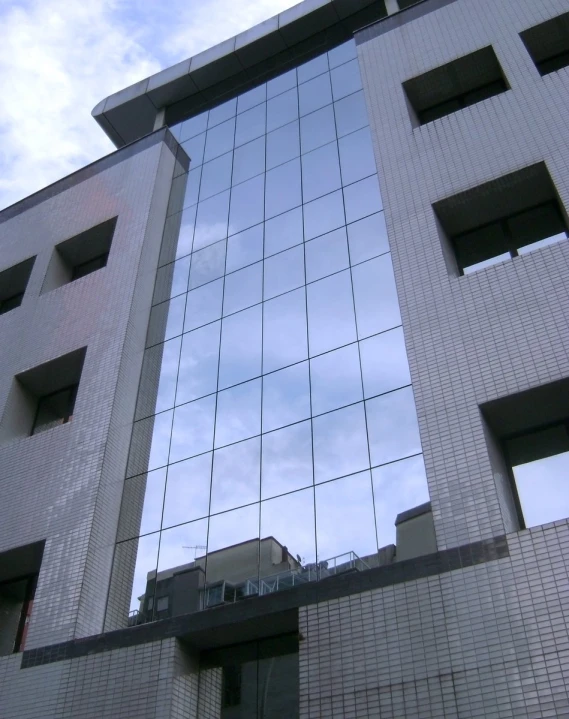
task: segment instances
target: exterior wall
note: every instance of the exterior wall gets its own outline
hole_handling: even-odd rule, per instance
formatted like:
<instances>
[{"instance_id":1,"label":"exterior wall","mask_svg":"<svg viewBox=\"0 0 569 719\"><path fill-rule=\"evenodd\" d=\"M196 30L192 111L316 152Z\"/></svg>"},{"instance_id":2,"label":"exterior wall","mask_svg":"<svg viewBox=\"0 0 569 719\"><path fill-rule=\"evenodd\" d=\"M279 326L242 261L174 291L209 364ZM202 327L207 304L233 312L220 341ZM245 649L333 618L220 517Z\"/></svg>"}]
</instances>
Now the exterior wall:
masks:
<instances>
[{"instance_id":1,"label":"exterior wall","mask_svg":"<svg viewBox=\"0 0 569 719\"><path fill-rule=\"evenodd\" d=\"M563 99L569 95L569 75L566 68L541 78L517 33L567 10L565 0L536 3L532 0L459 0L359 45L358 49L382 191L407 344L439 550L516 530L516 521L499 485L504 479L499 466L492 465L479 407L484 402L569 376L568 285L569 242L561 243L467 276L452 275L445 261L432 206L434 202L531 164L544 160L566 210L569 206L567 161L569 138ZM490 44L494 47L512 90L420 127L413 128L401 83L408 79Z\"/></svg>"}]
</instances>

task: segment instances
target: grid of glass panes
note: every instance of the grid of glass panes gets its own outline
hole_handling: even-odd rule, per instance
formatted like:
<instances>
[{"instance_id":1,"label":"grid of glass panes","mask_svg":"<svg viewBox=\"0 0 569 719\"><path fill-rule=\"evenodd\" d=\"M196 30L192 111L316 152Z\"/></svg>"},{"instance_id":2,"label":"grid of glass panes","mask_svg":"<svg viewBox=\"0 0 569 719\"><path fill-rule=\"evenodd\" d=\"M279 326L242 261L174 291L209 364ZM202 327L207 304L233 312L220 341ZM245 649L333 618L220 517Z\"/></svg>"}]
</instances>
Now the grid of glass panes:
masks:
<instances>
[{"instance_id":1,"label":"grid of glass panes","mask_svg":"<svg viewBox=\"0 0 569 719\"><path fill-rule=\"evenodd\" d=\"M396 514L428 500L416 414L380 194L354 42L348 43L172 129L191 158L175 264L159 270L145 362L162 362L158 398L151 418L140 399L133 441L153 424L149 467L139 467L132 451L127 482L145 481L146 491L140 539L122 538L139 543L132 608L144 592L147 572L184 565L201 555L255 538L272 536L305 566L352 552L372 563L379 548L394 542ZM160 291L160 272L174 276L167 298Z\"/></svg>"}]
</instances>

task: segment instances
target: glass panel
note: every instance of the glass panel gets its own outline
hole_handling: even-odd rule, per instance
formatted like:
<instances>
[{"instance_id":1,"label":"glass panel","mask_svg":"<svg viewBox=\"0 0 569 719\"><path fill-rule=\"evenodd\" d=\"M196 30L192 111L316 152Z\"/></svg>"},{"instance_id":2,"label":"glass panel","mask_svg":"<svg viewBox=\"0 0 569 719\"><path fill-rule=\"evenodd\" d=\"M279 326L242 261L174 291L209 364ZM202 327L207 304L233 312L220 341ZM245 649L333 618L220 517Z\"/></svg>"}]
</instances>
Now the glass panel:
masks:
<instances>
[{"instance_id":1,"label":"glass panel","mask_svg":"<svg viewBox=\"0 0 569 719\"><path fill-rule=\"evenodd\" d=\"M262 464L262 499L282 494L312 485L313 481L312 458L312 444L311 421L307 421L291 425L282 429L263 435L262 451L263 455Z\"/></svg>"},{"instance_id":2,"label":"glass panel","mask_svg":"<svg viewBox=\"0 0 569 719\"><path fill-rule=\"evenodd\" d=\"M310 346L310 355L313 356L352 342L356 340L356 330L353 306L352 290L349 271L345 271L313 283L307 286L309 336Z\"/></svg>"},{"instance_id":3,"label":"glass panel","mask_svg":"<svg viewBox=\"0 0 569 719\"><path fill-rule=\"evenodd\" d=\"M304 249L302 245L290 249L273 256L265 260L264 279L264 299L269 299L283 293L301 286L305 283L304 270Z\"/></svg>"},{"instance_id":4,"label":"glass panel","mask_svg":"<svg viewBox=\"0 0 569 719\"><path fill-rule=\"evenodd\" d=\"M227 223L229 207L229 191L225 191L198 204L197 215L193 251L197 250L225 238L227 234Z\"/></svg>"},{"instance_id":5,"label":"glass panel","mask_svg":"<svg viewBox=\"0 0 569 719\"><path fill-rule=\"evenodd\" d=\"M366 401L366 409L372 467L422 452L421 447L417 417L412 388L409 387Z\"/></svg>"},{"instance_id":6,"label":"glass panel","mask_svg":"<svg viewBox=\"0 0 569 719\"><path fill-rule=\"evenodd\" d=\"M260 304L223 319L219 380L219 388L227 387L260 375L261 370L262 311Z\"/></svg>"},{"instance_id":7,"label":"glass panel","mask_svg":"<svg viewBox=\"0 0 569 719\"><path fill-rule=\"evenodd\" d=\"M329 74L323 74L299 86L298 90L300 111L300 115L305 115L333 102Z\"/></svg>"},{"instance_id":8,"label":"glass panel","mask_svg":"<svg viewBox=\"0 0 569 719\"><path fill-rule=\"evenodd\" d=\"M353 552L362 560L371 555L368 564L373 562L377 547L371 479L370 472L366 471L358 475L321 485L316 488L316 515L318 558L319 563L328 561L328 565L321 566L324 575L353 570L355 559L347 553ZM335 562L329 561L335 557Z\"/></svg>"},{"instance_id":9,"label":"glass panel","mask_svg":"<svg viewBox=\"0 0 569 719\"><path fill-rule=\"evenodd\" d=\"M246 441L231 445L215 451L214 456L211 503L211 514L239 507L243 505L259 501L260 495L260 455L261 441L259 436Z\"/></svg>"},{"instance_id":10,"label":"glass panel","mask_svg":"<svg viewBox=\"0 0 569 719\"><path fill-rule=\"evenodd\" d=\"M134 423L127 472L127 476L138 475L166 465L168 460L173 411L171 410Z\"/></svg>"},{"instance_id":11,"label":"glass panel","mask_svg":"<svg viewBox=\"0 0 569 719\"><path fill-rule=\"evenodd\" d=\"M171 230L179 231L175 253L175 259L189 254L192 250L197 206L184 209L180 216L174 216L166 220L165 236ZM178 230L177 223L181 221L181 225Z\"/></svg>"},{"instance_id":12,"label":"glass panel","mask_svg":"<svg viewBox=\"0 0 569 719\"><path fill-rule=\"evenodd\" d=\"M118 541L157 531L161 528L162 509L166 479L166 467L126 480L124 488L119 525Z\"/></svg>"},{"instance_id":13,"label":"glass panel","mask_svg":"<svg viewBox=\"0 0 569 719\"><path fill-rule=\"evenodd\" d=\"M304 202L308 202L333 191L341 187L340 169L337 143L334 142L302 156L302 189Z\"/></svg>"},{"instance_id":14,"label":"glass panel","mask_svg":"<svg viewBox=\"0 0 569 719\"><path fill-rule=\"evenodd\" d=\"M363 90L334 103L334 108L338 138L368 125L367 112Z\"/></svg>"},{"instance_id":15,"label":"glass panel","mask_svg":"<svg viewBox=\"0 0 569 719\"><path fill-rule=\"evenodd\" d=\"M182 124L180 135L180 143L200 133L202 133L206 131L209 111L205 112L185 120Z\"/></svg>"},{"instance_id":16,"label":"glass panel","mask_svg":"<svg viewBox=\"0 0 569 719\"><path fill-rule=\"evenodd\" d=\"M232 272L240 268L261 260L263 256L263 225L260 224L241 233L231 236L228 241L226 264L226 272Z\"/></svg>"},{"instance_id":17,"label":"glass panel","mask_svg":"<svg viewBox=\"0 0 569 719\"><path fill-rule=\"evenodd\" d=\"M357 59L337 67L331 71L332 88L334 100L337 100L362 89L360 73Z\"/></svg>"},{"instance_id":18,"label":"glass panel","mask_svg":"<svg viewBox=\"0 0 569 719\"><path fill-rule=\"evenodd\" d=\"M384 213L382 212L370 216L347 226L351 265L365 261L375 256L389 251L389 246L385 221Z\"/></svg>"},{"instance_id":19,"label":"glass panel","mask_svg":"<svg viewBox=\"0 0 569 719\"><path fill-rule=\"evenodd\" d=\"M233 153L229 152L203 165L200 192L200 200L206 199L230 187L233 162Z\"/></svg>"},{"instance_id":20,"label":"glass panel","mask_svg":"<svg viewBox=\"0 0 569 719\"><path fill-rule=\"evenodd\" d=\"M323 54L302 65L297 68L298 83L301 84L328 71L328 58L326 54Z\"/></svg>"},{"instance_id":21,"label":"glass panel","mask_svg":"<svg viewBox=\"0 0 569 719\"><path fill-rule=\"evenodd\" d=\"M222 276L225 268L226 240L223 240L198 251L192 254L190 274L190 289L194 289L199 286L205 284Z\"/></svg>"},{"instance_id":22,"label":"glass panel","mask_svg":"<svg viewBox=\"0 0 569 719\"><path fill-rule=\"evenodd\" d=\"M357 53L355 40L351 39L328 52L330 68L334 68L357 57Z\"/></svg>"},{"instance_id":23,"label":"glass panel","mask_svg":"<svg viewBox=\"0 0 569 719\"><path fill-rule=\"evenodd\" d=\"M298 96L296 87L275 97L267 102L267 131L269 132L293 121L298 118Z\"/></svg>"},{"instance_id":24,"label":"glass panel","mask_svg":"<svg viewBox=\"0 0 569 719\"><path fill-rule=\"evenodd\" d=\"M259 262L231 274L226 275L225 283L224 302L224 315L230 314L239 311L262 301L263 263Z\"/></svg>"},{"instance_id":25,"label":"glass panel","mask_svg":"<svg viewBox=\"0 0 569 719\"><path fill-rule=\"evenodd\" d=\"M264 303L263 308L263 372L269 372L306 359L308 354L307 343L306 308L305 292L303 288Z\"/></svg>"},{"instance_id":26,"label":"glass panel","mask_svg":"<svg viewBox=\"0 0 569 719\"><path fill-rule=\"evenodd\" d=\"M266 138L267 144L267 169L271 169L300 155L299 122L295 121L284 126L268 134Z\"/></svg>"},{"instance_id":27,"label":"glass panel","mask_svg":"<svg viewBox=\"0 0 569 719\"><path fill-rule=\"evenodd\" d=\"M263 585L263 593L282 590L307 581L307 573L302 572L302 566L314 562L316 558L315 541L315 526L314 491L312 488L267 501L261 503L261 537L273 537L289 551L288 565L279 567L280 573L275 572L275 566L265 568L261 564L261 577L268 577Z\"/></svg>"},{"instance_id":28,"label":"glass panel","mask_svg":"<svg viewBox=\"0 0 569 719\"><path fill-rule=\"evenodd\" d=\"M263 381L263 416L262 421L263 433L310 417L310 391L308 362L303 362L264 376Z\"/></svg>"},{"instance_id":29,"label":"glass panel","mask_svg":"<svg viewBox=\"0 0 569 719\"><path fill-rule=\"evenodd\" d=\"M206 518L198 521L186 524L166 530L161 533L158 566L159 572L189 564L193 562L196 552L196 547L204 547L207 543L207 536L208 522ZM194 606L194 612L199 607L196 600Z\"/></svg>"},{"instance_id":30,"label":"glass panel","mask_svg":"<svg viewBox=\"0 0 569 719\"><path fill-rule=\"evenodd\" d=\"M157 345L145 351L141 375L140 390L138 396L135 419L140 419L173 407L176 389L176 383L180 353L181 337L177 337L163 344Z\"/></svg>"},{"instance_id":31,"label":"glass panel","mask_svg":"<svg viewBox=\"0 0 569 719\"><path fill-rule=\"evenodd\" d=\"M213 445L214 418L215 412L215 396L211 395L178 407L175 409L169 462L174 462L194 456L211 450Z\"/></svg>"},{"instance_id":32,"label":"glass panel","mask_svg":"<svg viewBox=\"0 0 569 719\"><path fill-rule=\"evenodd\" d=\"M288 248L302 243L303 239L302 208L299 207L265 222L265 257L269 256Z\"/></svg>"},{"instance_id":33,"label":"glass panel","mask_svg":"<svg viewBox=\"0 0 569 719\"><path fill-rule=\"evenodd\" d=\"M301 204L301 194L300 163L299 159L296 159L270 170L266 175L266 185L265 206L267 218L283 213Z\"/></svg>"},{"instance_id":34,"label":"glass panel","mask_svg":"<svg viewBox=\"0 0 569 719\"><path fill-rule=\"evenodd\" d=\"M364 393L366 398L381 394L408 385L411 381L402 328L397 328L360 342L360 349L364 389Z\"/></svg>"},{"instance_id":35,"label":"glass panel","mask_svg":"<svg viewBox=\"0 0 569 719\"><path fill-rule=\"evenodd\" d=\"M171 300L154 306L151 310L148 329L147 346L151 346L181 334L184 318L185 295L181 295Z\"/></svg>"},{"instance_id":36,"label":"glass panel","mask_svg":"<svg viewBox=\"0 0 569 719\"><path fill-rule=\"evenodd\" d=\"M563 519L569 516L569 492L567 492L567 478L569 474L569 451L522 464L513 467L513 471L526 527L532 527Z\"/></svg>"},{"instance_id":37,"label":"glass panel","mask_svg":"<svg viewBox=\"0 0 569 719\"><path fill-rule=\"evenodd\" d=\"M248 109L260 104L266 100L267 88L265 84L264 84L240 95L237 99L237 113L241 113Z\"/></svg>"},{"instance_id":38,"label":"glass panel","mask_svg":"<svg viewBox=\"0 0 569 719\"><path fill-rule=\"evenodd\" d=\"M209 117L208 127L212 127L232 117L236 114L237 98L233 98L210 110Z\"/></svg>"},{"instance_id":39,"label":"glass panel","mask_svg":"<svg viewBox=\"0 0 569 719\"><path fill-rule=\"evenodd\" d=\"M189 172L187 182L183 205L184 208L196 204L198 201L200 186L202 171L202 167L199 166Z\"/></svg>"},{"instance_id":40,"label":"glass panel","mask_svg":"<svg viewBox=\"0 0 569 719\"><path fill-rule=\"evenodd\" d=\"M315 482L319 483L369 468L368 444L366 437L366 424L363 403L359 403L321 416L313 419L314 464Z\"/></svg>"},{"instance_id":41,"label":"glass panel","mask_svg":"<svg viewBox=\"0 0 569 719\"><path fill-rule=\"evenodd\" d=\"M312 414L316 415L354 403L363 399L362 392L362 385L358 347L356 343L310 360L310 373L312 404Z\"/></svg>"},{"instance_id":42,"label":"glass panel","mask_svg":"<svg viewBox=\"0 0 569 719\"><path fill-rule=\"evenodd\" d=\"M339 141L339 147L342 175L342 182L345 186L377 172L371 138L370 131L367 127L342 138Z\"/></svg>"},{"instance_id":43,"label":"glass panel","mask_svg":"<svg viewBox=\"0 0 569 719\"><path fill-rule=\"evenodd\" d=\"M215 433L215 447L221 447L260 434L261 430L261 378L241 384L226 390L219 392Z\"/></svg>"},{"instance_id":44,"label":"glass panel","mask_svg":"<svg viewBox=\"0 0 569 719\"><path fill-rule=\"evenodd\" d=\"M333 232L319 237L306 243L305 247L306 267L306 277L308 283L322 278L348 267L349 263L348 247L345 227Z\"/></svg>"},{"instance_id":45,"label":"glass panel","mask_svg":"<svg viewBox=\"0 0 569 719\"><path fill-rule=\"evenodd\" d=\"M372 470L378 542L379 548L396 543L396 535L395 520L398 514L412 508L429 501L429 495L423 457L419 455L402 461L392 463Z\"/></svg>"},{"instance_id":46,"label":"glass panel","mask_svg":"<svg viewBox=\"0 0 569 719\"><path fill-rule=\"evenodd\" d=\"M257 573L259 545L258 541L259 533L259 503L211 517L210 521L208 543L208 554L229 547L245 542L251 542L251 546L243 548L247 554L251 556L256 570L249 575L254 577ZM223 578L219 574L220 570L208 555L207 581L214 581ZM239 571L245 563L238 562L233 571ZM239 580L243 581L249 576L241 576Z\"/></svg>"},{"instance_id":47,"label":"glass panel","mask_svg":"<svg viewBox=\"0 0 569 719\"><path fill-rule=\"evenodd\" d=\"M122 576L129 576L129 568L131 572L134 563L134 578L130 606L130 612L139 612L144 615L143 603L146 590L148 572L156 572L159 541L159 532L141 538L117 544L114 563L114 571Z\"/></svg>"},{"instance_id":48,"label":"glass panel","mask_svg":"<svg viewBox=\"0 0 569 719\"><path fill-rule=\"evenodd\" d=\"M181 404L215 392L217 388L217 378L221 322L217 321L188 333L183 336L176 400L176 404Z\"/></svg>"},{"instance_id":49,"label":"glass panel","mask_svg":"<svg viewBox=\"0 0 569 719\"><path fill-rule=\"evenodd\" d=\"M343 200L341 191L338 191L309 203L304 206L304 221L305 239L308 240L331 231L345 224Z\"/></svg>"},{"instance_id":50,"label":"glass panel","mask_svg":"<svg viewBox=\"0 0 569 719\"><path fill-rule=\"evenodd\" d=\"M223 279L219 279L188 293L184 327L184 331L188 331L215 320L221 317L223 286Z\"/></svg>"},{"instance_id":51,"label":"glass panel","mask_svg":"<svg viewBox=\"0 0 569 719\"><path fill-rule=\"evenodd\" d=\"M204 517L208 515L209 509L212 462L212 453L208 452L188 460L170 465L168 469L162 526L165 528Z\"/></svg>"},{"instance_id":52,"label":"glass panel","mask_svg":"<svg viewBox=\"0 0 569 719\"><path fill-rule=\"evenodd\" d=\"M358 338L363 338L401 324L400 311L390 255L386 254L352 268L352 275L358 332Z\"/></svg>"},{"instance_id":53,"label":"glass panel","mask_svg":"<svg viewBox=\"0 0 569 719\"><path fill-rule=\"evenodd\" d=\"M234 154L233 171L233 185L238 184L255 176L265 171L265 142L264 138L260 138L251 142L236 149Z\"/></svg>"},{"instance_id":54,"label":"glass panel","mask_svg":"<svg viewBox=\"0 0 569 719\"><path fill-rule=\"evenodd\" d=\"M235 146L242 145L264 134L265 132L266 104L261 104L238 115L237 120L235 138Z\"/></svg>"},{"instance_id":55,"label":"glass panel","mask_svg":"<svg viewBox=\"0 0 569 719\"><path fill-rule=\"evenodd\" d=\"M205 132L181 144L184 150L189 155L191 166L194 167L201 165L203 161L205 148L206 135Z\"/></svg>"},{"instance_id":56,"label":"glass panel","mask_svg":"<svg viewBox=\"0 0 569 719\"><path fill-rule=\"evenodd\" d=\"M296 68L295 68L271 80L267 84L267 97L271 98L293 88L295 88L297 83L297 75Z\"/></svg>"},{"instance_id":57,"label":"glass panel","mask_svg":"<svg viewBox=\"0 0 569 719\"><path fill-rule=\"evenodd\" d=\"M344 188L344 195L346 214L346 222L350 223L379 211L383 209L377 177L373 176Z\"/></svg>"},{"instance_id":58,"label":"glass panel","mask_svg":"<svg viewBox=\"0 0 569 719\"><path fill-rule=\"evenodd\" d=\"M235 117L223 123L218 125L207 132L204 156L204 161L208 161L233 149L235 133Z\"/></svg>"},{"instance_id":59,"label":"glass panel","mask_svg":"<svg viewBox=\"0 0 569 719\"><path fill-rule=\"evenodd\" d=\"M264 213L264 175L260 175L254 178L232 188L231 193L231 207L229 225L230 227L229 234L234 234L259 223L263 221Z\"/></svg>"},{"instance_id":60,"label":"glass panel","mask_svg":"<svg viewBox=\"0 0 569 719\"><path fill-rule=\"evenodd\" d=\"M302 148L302 152L305 153L324 145L328 144L336 139L336 132L333 108L330 105L302 118L300 124Z\"/></svg>"}]
</instances>

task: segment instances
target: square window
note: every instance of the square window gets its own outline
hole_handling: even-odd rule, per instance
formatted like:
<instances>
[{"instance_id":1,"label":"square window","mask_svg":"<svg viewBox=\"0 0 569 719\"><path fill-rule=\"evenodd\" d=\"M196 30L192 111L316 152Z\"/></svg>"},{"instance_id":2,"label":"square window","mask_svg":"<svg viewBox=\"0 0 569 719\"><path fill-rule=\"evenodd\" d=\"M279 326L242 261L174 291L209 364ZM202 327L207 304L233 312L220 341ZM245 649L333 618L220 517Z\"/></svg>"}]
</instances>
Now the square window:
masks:
<instances>
[{"instance_id":1,"label":"square window","mask_svg":"<svg viewBox=\"0 0 569 719\"><path fill-rule=\"evenodd\" d=\"M569 11L538 25L521 32L520 36L535 65L542 76L556 71L569 65Z\"/></svg>"},{"instance_id":2,"label":"square window","mask_svg":"<svg viewBox=\"0 0 569 719\"><path fill-rule=\"evenodd\" d=\"M411 108L411 118L414 125L422 125L506 91L509 87L497 57L492 47L488 46L404 82L403 87Z\"/></svg>"},{"instance_id":3,"label":"square window","mask_svg":"<svg viewBox=\"0 0 569 719\"><path fill-rule=\"evenodd\" d=\"M0 315L8 312L20 306L28 283L35 260L35 256L0 272Z\"/></svg>"},{"instance_id":4,"label":"square window","mask_svg":"<svg viewBox=\"0 0 569 719\"><path fill-rule=\"evenodd\" d=\"M117 218L115 217L56 245L43 283L42 294L81 278L106 266L116 225Z\"/></svg>"}]
</instances>

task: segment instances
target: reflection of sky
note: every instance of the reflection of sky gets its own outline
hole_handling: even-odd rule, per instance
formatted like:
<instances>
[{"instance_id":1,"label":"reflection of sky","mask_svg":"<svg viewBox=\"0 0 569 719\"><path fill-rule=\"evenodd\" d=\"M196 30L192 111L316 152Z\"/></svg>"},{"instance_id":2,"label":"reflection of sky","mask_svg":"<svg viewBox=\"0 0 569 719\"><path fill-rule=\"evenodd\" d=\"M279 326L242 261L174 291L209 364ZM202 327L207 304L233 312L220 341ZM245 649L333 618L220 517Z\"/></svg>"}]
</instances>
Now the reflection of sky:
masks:
<instances>
[{"instance_id":1,"label":"reflection of sky","mask_svg":"<svg viewBox=\"0 0 569 719\"><path fill-rule=\"evenodd\" d=\"M168 276L173 277L171 299L155 306L149 344L159 342L163 326L170 341L164 347L159 390L159 416L138 422L136 461L131 461L130 474L143 473L144 441L154 421L150 463L143 520L146 531L162 529L160 549L149 538L139 547L135 595L147 570L190 562L196 553L182 547L208 544L209 552L259 536L272 536L308 562L354 551L362 557L393 541L395 515L428 499L415 410L378 183L353 42L299 67L297 84L295 71L173 129L193 158L181 219L182 229L174 266L162 271L154 303L164 300ZM159 359L159 347L147 350Z\"/></svg>"},{"instance_id":2,"label":"reflection of sky","mask_svg":"<svg viewBox=\"0 0 569 719\"><path fill-rule=\"evenodd\" d=\"M569 472L569 451L557 455L514 467L514 474L519 497L526 526L531 527L569 517L569 490L568 486Z\"/></svg>"}]
</instances>

